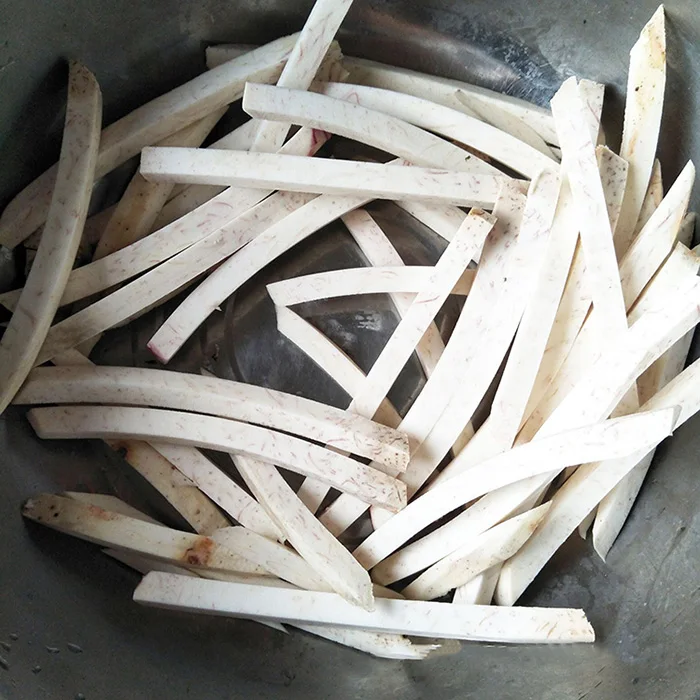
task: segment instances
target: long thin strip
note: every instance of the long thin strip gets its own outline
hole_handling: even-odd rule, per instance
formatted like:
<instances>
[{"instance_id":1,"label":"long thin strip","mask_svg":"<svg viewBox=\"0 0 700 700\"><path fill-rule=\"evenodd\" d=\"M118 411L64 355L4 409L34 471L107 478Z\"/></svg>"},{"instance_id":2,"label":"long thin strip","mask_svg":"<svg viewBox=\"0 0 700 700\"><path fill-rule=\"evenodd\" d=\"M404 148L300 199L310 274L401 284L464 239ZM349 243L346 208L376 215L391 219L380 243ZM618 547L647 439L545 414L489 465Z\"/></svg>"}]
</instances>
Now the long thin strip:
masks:
<instances>
[{"instance_id":1,"label":"long thin strip","mask_svg":"<svg viewBox=\"0 0 700 700\"><path fill-rule=\"evenodd\" d=\"M31 369L44 341L58 306L79 245L87 213L96 164L102 113L102 100L99 87L93 75L82 65L71 61L65 125L60 158L47 221L35 260L15 311L0 342L0 414L4 411Z\"/></svg>"},{"instance_id":2,"label":"long thin strip","mask_svg":"<svg viewBox=\"0 0 700 700\"><path fill-rule=\"evenodd\" d=\"M467 215L461 208L453 206L431 204L414 200L396 200L395 204L446 240L451 240Z\"/></svg>"},{"instance_id":3,"label":"long thin strip","mask_svg":"<svg viewBox=\"0 0 700 700\"><path fill-rule=\"evenodd\" d=\"M429 491L412 502L369 536L353 553L363 566L369 570L413 536L436 520L462 505L488 492L535 476L555 473L566 467L592 460L589 455L599 455L594 459L613 459L639 451L642 439L650 446L654 446L671 433L677 416L677 411L669 409L663 411L637 414L633 416L613 419L560 433L522 445L487 461Z\"/></svg>"},{"instance_id":4,"label":"long thin strip","mask_svg":"<svg viewBox=\"0 0 700 700\"><path fill-rule=\"evenodd\" d=\"M317 573L340 595L365 607L372 602L372 588L369 576L346 549L318 521L289 486L273 465L239 456L234 454L234 461L244 479L255 496L284 533L290 543Z\"/></svg>"},{"instance_id":5,"label":"long thin strip","mask_svg":"<svg viewBox=\"0 0 700 700\"><path fill-rule=\"evenodd\" d=\"M210 377L142 368L92 367L36 368L17 397L16 403L33 404L62 403L120 404L166 408L190 411L257 424L294 434L372 459L402 470L408 462L408 442L404 435L357 415L297 396L248 384Z\"/></svg>"},{"instance_id":6,"label":"long thin strip","mask_svg":"<svg viewBox=\"0 0 700 700\"><path fill-rule=\"evenodd\" d=\"M142 106L105 129L100 137L100 145L94 177L99 178L139 153L143 147L157 142L191 123L232 102L241 95L245 82L250 80L259 82L274 81L279 75L297 39L297 35L291 35L277 40L241 57L230 61L201 75ZM53 166L17 195L4 211L0 221L0 244L13 247L22 241L46 220L57 167Z\"/></svg>"},{"instance_id":7,"label":"long thin strip","mask_svg":"<svg viewBox=\"0 0 700 700\"><path fill-rule=\"evenodd\" d=\"M643 29L639 39L630 52L630 59L622 141L619 155L629 162L629 175L622 212L615 231L615 246L619 259L624 255L632 241L636 225L649 183L656 154L663 106L666 78L666 46L664 9L662 4Z\"/></svg>"},{"instance_id":8,"label":"long thin strip","mask_svg":"<svg viewBox=\"0 0 700 700\"><path fill-rule=\"evenodd\" d=\"M132 178L111 216L95 249L94 259L100 259L111 253L121 249L150 233L157 216L172 192L173 185L167 184L149 183L137 172ZM162 140L157 146L166 147L199 147L209 133L225 112L225 107Z\"/></svg>"},{"instance_id":9,"label":"long thin strip","mask_svg":"<svg viewBox=\"0 0 700 700\"><path fill-rule=\"evenodd\" d=\"M307 476L312 475L332 486L377 504L385 504L388 508L399 509L405 502L405 487L394 479L361 463L297 438L263 428L221 418L156 409L145 409L126 407L65 407L35 408L28 413L30 421L40 437L64 439L70 437L133 438L190 445L202 448L238 453L282 466Z\"/></svg>"},{"instance_id":10,"label":"long thin strip","mask_svg":"<svg viewBox=\"0 0 700 700\"><path fill-rule=\"evenodd\" d=\"M495 566L482 573L475 577L470 581L456 589L453 598L452 603L456 605L490 605L501 570L501 566Z\"/></svg>"},{"instance_id":11,"label":"long thin strip","mask_svg":"<svg viewBox=\"0 0 700 700\"><path fill-rule=\"evenodd\" d=\"M554 159L505 132L485 122L443 105L403 93L360 85L350 85L343 83L326 83L314 87L325 95L357 104L372 110L384 113L461 143L489 156L528 178L533 178L544 168L554 166Z\"/></svg>"},{"instance_id":12,"label":"long thin strip","mask_svg":"<svg viewBox=\"0 0 700 700\"><path fill-rule=\"evenodd\" d=\"M647 451L641 448L632 455L620 460L582 465L555 495L551 508L536 533L516 557L505 565L498 588L498 600L503 604L513 604L552 555L592 508L602 500L620 480L639 464L640 460L647 459ZM675 427L681 425L700 410L700 361L696 361L643 406L643 410L656 410L671 406L680 407L680 413Z\"/></svg>"},{"instance_id":13,"label":"long thin strip","mask_svg":"<svg viewBox=\"0 0 700 700\"><path fill-rule=\"evenodd\" d=\"M389 339L368 374L361 390L357 393L348 409L366 417L373 416L423 336L446 300L450 292L465 271L467 266L482 248L486 237L493 227L496 218L477 209L472 209L462 226L439 259L425 289L421 290Z\"/></svg>"},{"instance_id":14,"label":"long thin strip","mask_svg":"<svg viewBox=\"0 0 700 700\"><path fill-rule=\"evenodd\" d=\"M267 285L267 291L274 303L279 306L289 306L324 299L367 294L415 295L425 288L433 271L431 266L398 266L394 267L371 267L343 269L311 274L279 281ZM452 290L452 294L466 296L470 291L475 274L475 270L466 270ZM407 302L410 307L410 297Z\"/></svg>"},{"instance_id":15,"label":"long thin strip","mask_svg":"<svg viewBox=\"0 0 700 700\"><path fill-rule=\"evenodd\" d=\"M205 612L209 614L281 620L293 623L309 623L344 626L361 629L429 637L438 637L514 643L539 642L561 643L572 642L593 642L594 634L582 611L564 609L520 608L499 609L488 606L448 606L438 603L384 599L377 599L375 611L368 612L351 605L335 594L283 590L239 584L230 584L154 572L145 576L133 595L136 602L174 609Z\"/></svg>"},{"instance_id":16,"label":"long thin strip","mask_svg":"<svg viewBox=\"0 0 700 700\"><path fill-rule=\"evenodd\" d=\"M154 443L154 447L205 494L225 511L229 516L248 529L270 539L284 541L284 536L262 506L215 464L198 450L185 446L166 443Z\"/></svg>"},{"instance_id":17,"label":"long thin strip","mask_svg":"<svg viewBox=\"0 0 700 700\"><path fill-rule=\"evenodd\" d=\"M286 193L277 193L237 218L228 225L216 231L149 272L52 327L38 358L37 364L41 364L56 355L83 342L108 329L133 319L153 307L234 252L257 235L281 220L288 213L302 206L309 196Z\"/></svg>"},{"instance_id":18,"label":"long thin strip","mask_svg":"<svg viewBox=\"0 0 700 700\"><path fill-rule=\"evenodd\" d=\"M660 161L656 158L654 162L649 183L645 197L643 201L634 232L634 238L646 224L653 213L660 204L664 196L664 192L663 179Z\"/></svg>"},{"instance_id":19,"label":"long thin strip","mask_svg":"<svg viewBox=\"0 0 700 700\"><path fill-rule=\"evenodd\" d=\"M323 60L339 27L352 4L352 0L316 0L277 83L278 87L307 90L316 75ZM282 145L291 125L271 122L264 122L259 125L251 151L276 152Z\"/></svg>"},{"instance_id":20,"label":"long thin strip","mask_svg":"<svg viewBox=\"0 0 700 700\"><path fill-rule=\"evenodd\" d=\"M212 532L230 524L214 504L199 489L190 479L186 477L154 446L146 442L125 439L123 440L106 440L105 444L116 452L160 493L198 534L208 535ZM69 366L92 367L90 360L77 350L72 350L54 358L53 363L64 368ZM182 453L189 451L191 458L193 453L196 461L198 451L194 448L182 447Z\"/></svg>"},{"instance_id":21,"label":"long thin strip","mask_svg":"<svg viewBox=\"0 0 700 700\"><path fill-rule=\"evenodd\" d=\"M217 544L209 537L187 533L112 512L62 496L43 494L25 501L22 510L22 516L65 533L105 546L123 549L173 563L197 569L204 568L241 573L264 574L265 570L242 556Z\"/></svg>"},{"instance_id":22,"label":"long thin strip","mask_svg":"<svg viewBox=\"0 0 700 700\"><path fill-rule=\"evenodd\" d=\"M145 148L142 153L141 173L148 180L156 182L176 182L226 185L362 197L370 199L402 199L411 198L466 206L489 207L495 202L500 184L505 176L477 175L457 171L365 162L325 159L310 161L307 157L262 153L211 151L204 149Z\"/></svg>"},{"instance_id":23,"label":"long thin strip","mask_svg":"<svg viewBox=\"0 0 700 700\"><path fill-rule=\"evenodd\" d=\"M365 375L360 368L324 335L308 322L289 309L282 307L276 307L277 326L279 331L302 350L342 388L346 393L352 396L364 380ZM395 428L401 423L401 417L386 399L374 416L374 420L388 427Z\"/></svg>"},{"instance_id":24,"label":"long thin strip","mask_svg":"<svg viewBox=\"0 0 700 700\"><path fill-rule=\"evenodd\" d=\"M288 122L309 128L319 129L357 141L405 159L416 165L443 168L478 174L500 175L499 171L461 148L400 118L393 117L375 109L368 109L355 101L351 102L321 94L262 85L247 84L243 99L243 109L254 118Z\"/></svg>"},{"instance_id":25,"label":"long thin strip","mask_svg":"<svg viewBox=\"0 0 700 700\"><path fill-rule=\"evenodd\" d=\"M246 246L217 269L188 296L168 318L148 343L148 347L161 362L169 361L201 324L232 294L244 283L283 253L344 214L366 203L367 198L349 197L337 197L328 195L315 198L260 234Z\"/></svg>"},{"instance_id":26,"label":"long thin strip","mask_svg":"<svg viewBox=\"0 0 700 700\"><path fill-rule=\"evenodd\" d=\"M418 600L433 600L466 583L477 575L513 556L525 544L537 527L549 508L549 504L545 504L509 519L467 542L453 553L444 558L424 572L403 590L402 594L409 599Z\"/></svg>"}]
</instances>

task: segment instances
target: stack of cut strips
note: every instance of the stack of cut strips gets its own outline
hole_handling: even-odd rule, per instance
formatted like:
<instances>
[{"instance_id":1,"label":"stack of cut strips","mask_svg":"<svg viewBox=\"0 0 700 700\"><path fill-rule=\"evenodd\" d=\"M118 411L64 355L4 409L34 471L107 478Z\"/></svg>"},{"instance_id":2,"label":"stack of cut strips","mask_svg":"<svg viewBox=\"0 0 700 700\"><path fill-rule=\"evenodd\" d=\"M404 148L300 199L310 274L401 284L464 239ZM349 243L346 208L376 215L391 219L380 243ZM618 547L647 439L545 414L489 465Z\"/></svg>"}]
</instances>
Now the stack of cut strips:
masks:
<instances>
[{"instance_id":1,"label":"stack of cut strips","mask_svg":"<svg viewBox=\"0 0 700 700\"><path fill-rule=\"evenodd\" d=\"M595 635L582 610L512 607L558 548L577 529L604 559L628 516L658 444L700 408L700 364L684 368L693 329L700 319L699 255L691 247L695 216L687 212L695 171L690 162L667 189L656 156L666 76L664 10L659 8L632 49L621 152L608 149L600 124L604 85L568 78L551 101L551 111L471 85L342 55L334 37L352 1L318 0L301 32L258 48L223 46L208 50L209 71L101 130L100 89L87 68L70 65L66 124L60 161L15 197L0 219L0 243L10 248L24 242L37 250L24 287L0 297L13 314L0 344L0 411L11 403L34 406L27 415L39 438L103 440L161 492L192 529L174 530L109 494L41 494L24 503L24 517L102 546L108 555L145 574L133 597L140 604L252 619L281 630L284 623L379 657L421 659L449 639L518 643L592 642ZM221 379L156 369L97 366L85 354L103 332L128 322L190 287L147 347L166 364L205 320L246 281L296 245L339 218L369 262L366 267L323 272L269 284L279 329L350 395L346 410L273 390ZM292 307L304 302L369 293L391 295L400 321L367 374ZM364 205L376 199L389 199L448 241L435 267L407 266ZM93 182L140 153L140 168L116 206L86 219ZM386 397L414 352L426 376L425 385L402 417ZM324 158L323 144L340 138L359 142L387 155L377 161ZM200 147L228 107L238 102L251 119L207 148ZM434 318L451 294L464 301L450 337L441 337ZM362 517L370 533L352 552L337 538ZM502 369L486 420L478 425L474 414ZM208 460L202 448L231 455L227 471ZM277 469L281 467L306 477L296 492ZM86 242L97 242L90 264L74 265Z\"/></svg>"}]
</instances>

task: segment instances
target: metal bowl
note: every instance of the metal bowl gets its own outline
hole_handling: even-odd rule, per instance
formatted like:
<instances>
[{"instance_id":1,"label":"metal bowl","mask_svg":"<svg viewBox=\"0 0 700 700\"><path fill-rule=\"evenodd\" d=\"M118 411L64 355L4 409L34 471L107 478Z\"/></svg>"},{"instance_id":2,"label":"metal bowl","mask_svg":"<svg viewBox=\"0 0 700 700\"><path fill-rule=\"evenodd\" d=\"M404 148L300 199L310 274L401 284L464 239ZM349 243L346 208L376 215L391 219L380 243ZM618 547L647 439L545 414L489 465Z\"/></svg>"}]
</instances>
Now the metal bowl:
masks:
<instances>
[{"instance_id":1,"label":"metal bowl","mask_svg":"<svg viewBox=\"0 0 700 700\"><path fill-rule=\"evenodd\" d=\"M464 644L459 654L439 656L420 663L380 661L298 632L287 635L248 622L197 617L141 608L129 600L138 577L90 545L23 523L19 503L37 491L67 489L110 490L177 524L172 513L125 466L98 443L38 442L18 409L0 416L1 520L4 545L0 558L0 698L274 698L447 698L482 697L549 700L700 697L700 526L696 469L699 419L689 421L661 448L631 518L605 564L592 553L590 546L575 534L532 585L524 604L583 606L599 635L595 645L564 647L516 647ZM96 73L104 93L106 124L203 70L203 47L210 42L262 42L300 28L312 2L201 0L197 3L177 2L0 0L0 204L57 158L65 97L65 57L78 57ZM515 0L451 1L357 0L339 35L345 52L423 71L472 81L545 105L563 78L573 73L609 84L604 124L613 147L619 139L629 49L655 8L655 0L521 3ZM222 376L234 376L341 404L344 394L276 334L259 275L181 353L175 366L191 370L206 364ZM660 152L667 182L671 182L688 158L699 156L700 18L696 0L668 0L669 74ZM392 308L379 298L306 308L305 312L363 365L370 365L395 321ZM343 265L361 258L340 228L331 227L266 271L267 278ZM375 209L406 259L420 264L434 260L441 243L387 204ZM101 362L148 363L143 342L163 314L161 310L107 336L96 350ZM407 370L393 400L406 403L422 381L415 367ZM0 290L17 282L12 256L0 255ZM448 310L441 322L447 327L453 317Z\"/></svg>"}]
</instances>

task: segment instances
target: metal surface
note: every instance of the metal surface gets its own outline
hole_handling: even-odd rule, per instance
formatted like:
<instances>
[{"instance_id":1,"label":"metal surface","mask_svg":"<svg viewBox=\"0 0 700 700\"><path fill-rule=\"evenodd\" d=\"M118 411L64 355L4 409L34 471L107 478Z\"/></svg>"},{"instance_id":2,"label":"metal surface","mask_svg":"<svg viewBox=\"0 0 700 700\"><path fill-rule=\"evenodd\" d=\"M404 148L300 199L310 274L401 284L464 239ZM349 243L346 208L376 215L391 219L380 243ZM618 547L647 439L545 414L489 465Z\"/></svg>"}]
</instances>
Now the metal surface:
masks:
<instances>
[{"instance_id":1,"label":"metal surface","mask_svg":"<svg viewBox=\"0 0 700 700\"><path fill-rule=\"evenodd\" d=\"M129 600L138 577L87 544L21 522L19 504L36 491L69 488L113 491L174 522L173 515L129 470L99 444L41 442L35 439L20 410L0 417L1 518L3 543L0 563L0 698L305 698L481 698L554 700L700 697L700 527L697 465L700 419L690 421L661 449L632 517L604 565L576 534L536 581L524 602L584 607L599 634L596 645L571 647L507 647L464 645L460 654L416 662L379 661L300 633L284 634L246 622L205 619L139 608ZM203 46L210 41L261 42L300 27L311 2L201 0L196 3L173 1L0 1L0 203L55 159L59 146L65 78L64 56L80 58L96 72L104 93L107 123L203 69ZM573 73L607 82L611 99L605 116L610 141L617 139L629 48L655 8L654 0L521 3L515 0L419 1L358 0L341 31L345 51L438 74L462 77L545 104L561 79ZM277 333L258 276L189 345L176 361L179 368L195 369L202 364L225 376L235 373L249 380L340 404L347 398ZM696 0L669 0L669 77L661 152L667 182L674 178L688 156L699 160L700 18ZM304 310L366 368L396 321L391 307L379 297L361 308L347 302ZM267 277L337 267L362 258L337 226L286 256ZM426 263L434 259L440 242L386 205L377 209L408 262ZM148 363L142 341L155 329L161 310L123 331L108 334L97 351L101 361ZM406 372L393 398L400 405L420 386L416 366Z\"/></svg>"}]
</instances>

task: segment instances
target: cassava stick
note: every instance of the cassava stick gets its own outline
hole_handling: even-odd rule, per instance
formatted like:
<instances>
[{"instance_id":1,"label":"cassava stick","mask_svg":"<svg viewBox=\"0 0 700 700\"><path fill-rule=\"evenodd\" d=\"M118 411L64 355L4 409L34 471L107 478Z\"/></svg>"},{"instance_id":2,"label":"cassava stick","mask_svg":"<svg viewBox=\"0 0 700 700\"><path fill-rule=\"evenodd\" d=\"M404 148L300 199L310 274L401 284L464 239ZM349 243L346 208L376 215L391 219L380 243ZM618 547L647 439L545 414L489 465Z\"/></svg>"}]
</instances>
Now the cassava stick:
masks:
<instances>
[{"instance_id":1,"label":"cassava stick","mask_svg":"<svg viewBox=\"0 0 700 700\"><path fill-rule=\"evenodd\" d=\"M300 156L260 153L212 151L200 149L145 148L142 153L141 172L146 179L155 182L176 182L210 184L276 189L378 199L400 199L411 198L467 206L490 207L497 197L499 185L505 176L478 175L451 170L411 167L399 165L325 159L311 160Z\"/></svg>"},{"instance_id":2,"label":"cassava stick","mask_svg":"<svg viewBox=\"0 0 700 700\"><path fill-rule=\"evenodd\" d=\"M352 4L352 0L316 0L298 37L294 47L277 82L278 87L306 90L314 79L340 25ZM263 122L258 127L251 149L253 151L276 152L281 147L290 128L290 124Z\"/></svg>"},{"instance_id":3,"label":"cassava stick","mask_svg":"<svg viewBox=\"0 0 700 700\"><path fill-rule=\"evenodd\" d=\"M531 536L549 508L549 504L545 504L509 519L467 542L461 547L429 568L403 590L402 594L409 599L418 600L432 600L440 597L468 582L475 576L513 556Z\"/></svg>"},{"instance_id":4,"label":"cassava stick","mask_svg":"<svg viewBox=\"0 0 700 700\"><path fill-rule=\"evenodd\" d=\"M655 446L672 431L677 415L676 410L667 410L614 419L578 428L537 440L515 448L485 462L429 491L412 502L369 536L352 554L369 570L413 536L439 518L471 500L496 489L540 475L551 475L568 466L591 460L588 455L595 454L604 459L626 456L639 450L640 441L644 439L648 445Z\"/></svg>"},{"instance_id":5,"label":"cassava stick","mask_svg":"<svg viewBox=\"0 0 700 700\"><path fill-rule=\"evenodd\" d=\"M629 162L629 176L622 211L615 232L615 247L618 258L622 258L631 243L644 198L648 187L656 153L663 106L666 77L666 46L664 9L662 5L643 29L637 42L631 50L622 140L620 156Z\"/></svg>"},{"instance_id":6,"label":"cassava stick","mask_svg":"<svg viewBox=\"0 0 700 700\"><path fill-rule=\"evenodd\" d=\"M113 252L119 250L150 233L157 216L171 194L173 186L169 184L147 183L138 172L133 177L115 208L101 236L94 253L94 259L100 259ZM223 115L226 109L222 108L161 141L158 146L167 146L198 147Z\"/></svg>"},{"instance_id":7,"label":"cassava stick","mask_svg":"<svg viewBox=\"0 0 700 700\"><path fill-rule=\"evenodd\" d=\"M454 593L452 603L458 605L490 605L501 569L500 565L489 569L475 577L470 581L457 588Z\"/></svg>"},{"instance_id":8,"label":"cassava stick","mask_svg":"<svg viewBox=\"0 0 700 700\"><path fill-rule=\"evenodd\" d=\"M540 569L590 510L603 499L617 483L643 460L649 459L645 451L641 448L634 454L620 460L587 464L579 468L554 496L552 507L544 519L540 528L515 558L506 564L498 589L498 598L505 604L512 604L521 594ZM682 424L700 410L700 362L697 361L678 376L643 406L643 410L652 410L669 406L681 407L676 427Z\"/></svg>"},{"instance_id":9,"label":"cassava stick","mask_svg":"<svg viewBox=\"0 0 700 700\"><path fill-rule=\"evenodd\" d=\"M71 61L65 125L60 159L46 225L35 260L15 311L0 342L0 414L4 411L32 367L47 334L58 306L80 242L88 208L97 157L102 111L102 100L99 87L93 75L85 67Z\"/></svg>"},{"instance_id":10,"label":"cassava stick","mask_svg":"<svg viewBox=\"0 0 700 700\"><path fill-rule=\"evenodd\" d=\"M231 222L132 282L55 325L50 330L37 362L39 364L68 349L108 329L137 317L231 254L262 231L282 219L285 214L303 205L309 197L285 193L276 193Z\"/></svg>"},{"instance_id":11,"label":"cassava stick","mask_svg":"<svg viewBox=\"0 0 700 700\"><path fill-rule=\"evenodd\" d=\"M192 411L261 425L301 436L387 464L401 471L408 462L408 445L406 437L397 432L359 416L320 403L282 392L218 378L141 368L90 366L92 367L36 368L17 397L17 403L32 404L63 403L124 404Z\"/></svg>"},{"instance_id":12,"label":"cassava stick","mask_svg":"<svg viewBox=\"0 0 700 700\"><path fill-rule=\"evenodd\" d=\"M265 570L242 556L216 544L211 538L183 532L123 515L61 496L43 494L25 501L21 512L24 517L57 530L104 546L118 548L152 557L182 566L211 569L239 573L264 574Z\"/></svg>"},{"instance_id":13,"label":"cassava stick","mask_svg":"<svg viewBox=\"0 0 700 700\"><path fill-rule=\"evenodd\" d=\"M403 158L416 165L442 168L477 174L500 175L498 170L457 146L405 121L357 104L321 94L262 85L247 84L243 100L243 109L254 118L290 122L309 128L318 129L351 139Z\"/></svg>"},{"instance_id":14,"label":"cassava stick","mask_svg":"<svg viewBox=\"0 0 700 700\"><path fill-rule=\"evenodd\" d=\"M268 293L276 306L290 306L325 299L364 294L391 294L393 299L397 294L406 297L408 304L402 308L405 310L411 302L411 297L426 287L433 270L432 266L394 266L392 267L367 267L336 270L311 274L279 281L267 285ZM466 296L471 288L475 274L475 270L466 270L451 291L451 294Z\"/></svg>"},{"instance_id":15,"label":"cassava stick","mask_svg":"<svg viewBox=\"0 0 700 700\"><path fill-rule=\"evenodd\" d=\"M40 437L65 438L71 437L132 438L189 445L209 449L239 453L283 466L306 476L312 475L340 490L344 490L375 503L381 503L398 510L405 502L405 489L401 483L381 472L348 458L297 438L263 428L221 418L156 409L145 409L126 407L76 407L36 408L29 412L30 421Z\"/></svg>"},{"instance_id":16,"label":"cassava stick","mask_svg":"<svg viewBox=\"0 0 700 700\"><path fill-rule=\"evenodd\" d=\"M341 83L325 83L314 87L325 95L347 101L394 117L461 143L479 151L500 162L526 177L533 178L544 168L554 167L554 159L505 132L456 110L410 95L366 86Z\"/></svg>"},{"instance_id":17,"label":"cassava stick","mask_svg":"<svg viewBox=\"0 0 700 700\"><path fill-rule=\"evenodd\" d=\"M643 201L634 232L633 239L637 235L646 224L653 213L660 204L664 196L663 179L660 160L656 159L653 166L649 183L645 197Z\"/></svg>"},{"instance_id":18,"label":"cassava stick","mask_svg":"<svg viewBox=\"0 0 700 700\"><path fill-rule=\"evenodd\" d=\"M173 609L205 612L209 614L279 620L293 623L331 625L418 636L451 638L514 643L539 642L564 643L593 641L594 633L582 612L568 609L516 608L500 609L487 606L446 606L438 603L385 599L378 599L374 611L368 612L348 603L335 594L303 591L292 591L240 584L232 584L156 572L146 575L134 593L135 602Z\"/></svg>"},{"instance_id":19,"label":"cassava stick","mask_svg":"<svg viewBox=\"0 0 700 700\"><path fill-rule=\"evenodd\" d=\"M296 41L297 35L291 35L277 40L239 58L230 61L197 77L137 109L108 127L101 133L99 151L94 177L98 179L140 152L144 146L155 143L193 122L232 102L240 96L246 81L253 80L260 82L276 80ZM0 244L13 247L22 241L46 220L56 174L56 166L53 166L17 195L6 208L0 220Z\"/></svg>"}]
</instances>

